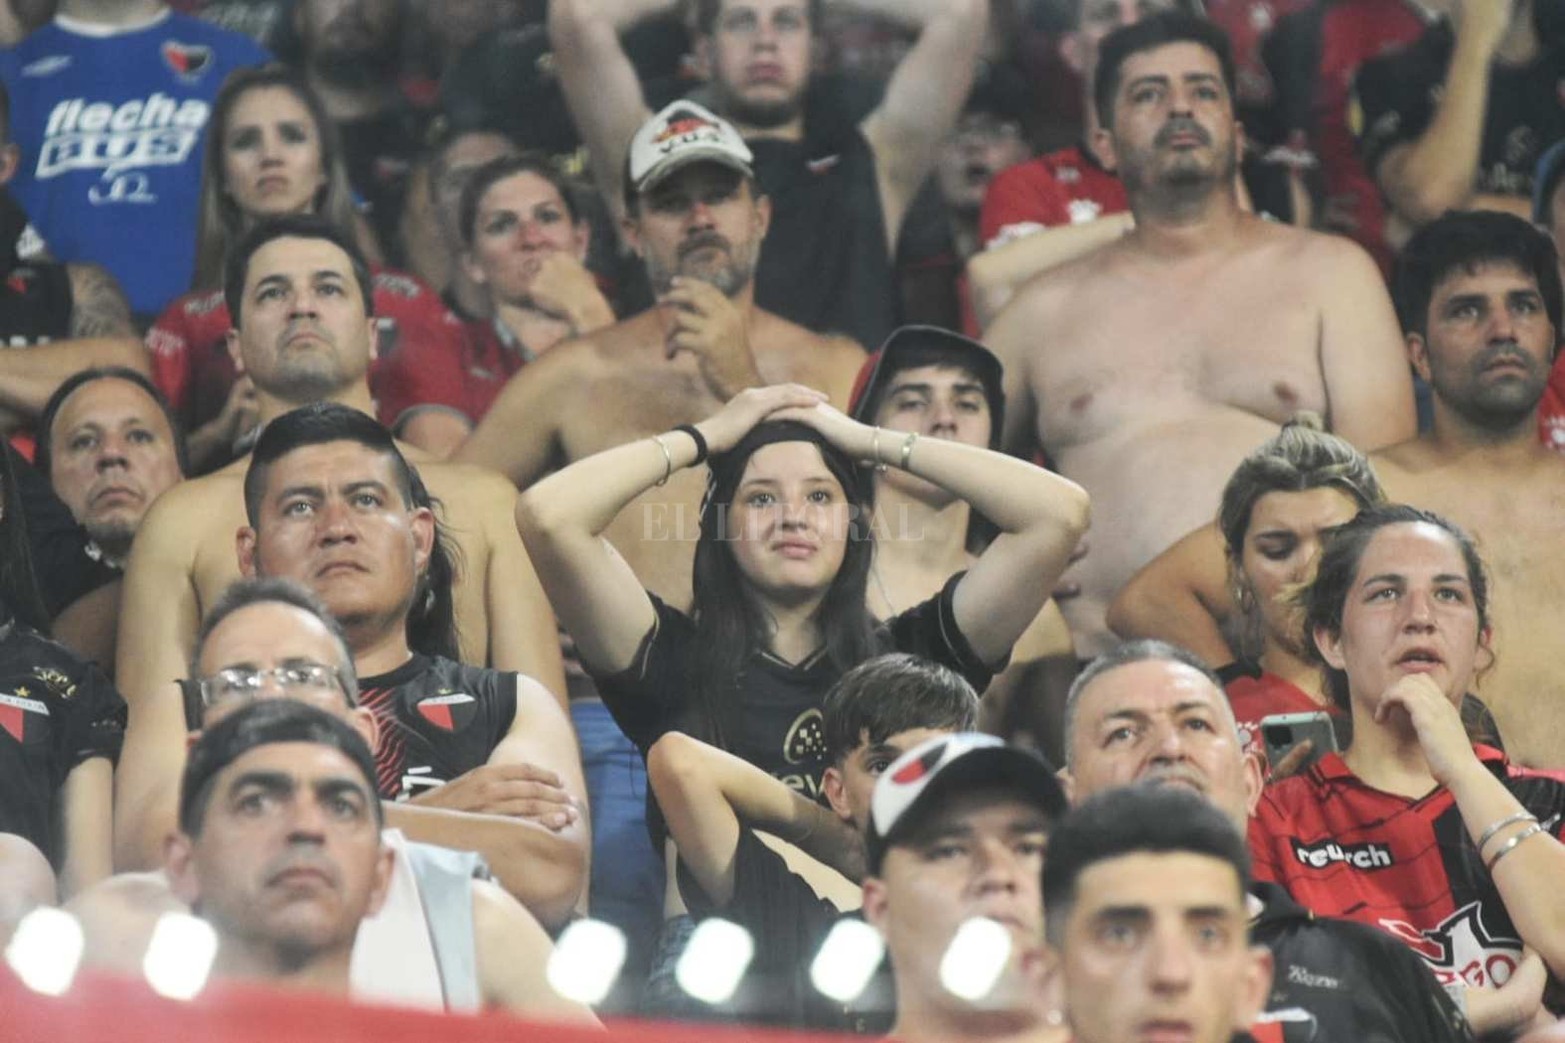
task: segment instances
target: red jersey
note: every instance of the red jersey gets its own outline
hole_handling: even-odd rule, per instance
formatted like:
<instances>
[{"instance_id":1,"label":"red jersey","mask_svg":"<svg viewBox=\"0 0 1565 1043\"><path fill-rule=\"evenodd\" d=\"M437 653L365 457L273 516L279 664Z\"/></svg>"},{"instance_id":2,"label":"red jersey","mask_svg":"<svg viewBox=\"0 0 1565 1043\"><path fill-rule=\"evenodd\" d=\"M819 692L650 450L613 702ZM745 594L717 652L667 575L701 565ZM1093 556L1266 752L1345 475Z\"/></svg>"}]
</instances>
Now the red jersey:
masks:
<instances>
[{"instance_id":1,"label":"red jersey","mask_svg":"<svg viewBox=\"0 0 1565 1043\"><path fill-rule=\"evenodd\" d=\"M499 320L468 323L467 353L464 360L464 373L467 383L468 416L475 424L483 418L512 376L534 357L533 353L516 339Z\"/></svg>"},{"instance_id":2,"label":"red jersey","mask_svg":"<svg viewBox=\"0 0 1565 1043\"><path fill-rule=\"evenodd\" d=\"M1565 353L1561 353L1556 359L1540 405L1539 424L1540 428L1539 435L1544 446L1565 454Z\"/></svg>"},{"instance_id":3,"label":"red jersey","mask_svg":"<svg viewBox=\"0 0 1565 1043\"><path fill-rule=\"evenodd\" d=\"M237 374L225 340L232 323L222 290L187 293L168 306L146 335L154 381L165 394L188 431L195 429L220 414ZM427 366L435 366L440 358L451 359L450 367L462 356L463 327L434 291L412 274L383 269L373 273L372 294L379 333L376 359L370 371L371 388L380 398L379 374L415 344ZM382 404L379 418L386 423L390 418Z\"/></svg>"},{"instance_id":4,"label":"red jersey","mask_svg":"<svg viewBox=\"0 0 1565 1043\"><path fill-rule=\"evenodd\" d=\"M1427 25L1407 0L1349 0L1320 7L1320 53L1312 108L1326 193L1353 217L1350 236L1370 250L1388 271L1392 253L1382 240L1386 211L1380 190L1364 166L1348 113L1353 77L1364 62L1401 47L1420 37Z\"/></svg>"},{"instance_id":5,"label":"red jersey","mask_svg":"<svg viewBox=\"0 0 1565 1043\"><path fill-rule=\"evenodd\" d=\"M1128 211L1129 203L1119 179L1081 147L1070 147L1037 157L1003 170L988 185L980 217L980 240L986 249L1039 230L1094 220L1099 217Z\"/></svg>"},{"instance_id":6,"label":"red jersey","mask_svg":"<svg viewBox=\"0 0 1565 1043\"><path fill-rule=\"evenodd\" d=\"M1263 671L1253 676L1242 675L1228 682L1225 687L1238 727L1244 751L1260 755L1264 761L1265 751L1260 732L1260 721L1270 715L1306 713L1332 710L1295 685L1276 675Z\"/></svg>"},{"instance_id":7,"label":"red jersey","mask_svg":"<svg viewBox=\"0 0 1565 1043\"><path fill-rule=\"evenodd\" d=\"M1497 986L1506 983L1518 962L1523 945L1499 894L1483 867L1449 791L1442 787L1417 800L1372 789L1350 771L1340 755L1330 753L1305 772L1267 788L1251 821L1250 845L1256 879L1276 882L1317 915L1354 919L1387 931L1421 954L1443 985ZM1565 812L1565 778L1512 766L1499 751L1482 745L1473 747L1484 764L1550 832L1559 837Z\"/></svg>"}]
</instances>

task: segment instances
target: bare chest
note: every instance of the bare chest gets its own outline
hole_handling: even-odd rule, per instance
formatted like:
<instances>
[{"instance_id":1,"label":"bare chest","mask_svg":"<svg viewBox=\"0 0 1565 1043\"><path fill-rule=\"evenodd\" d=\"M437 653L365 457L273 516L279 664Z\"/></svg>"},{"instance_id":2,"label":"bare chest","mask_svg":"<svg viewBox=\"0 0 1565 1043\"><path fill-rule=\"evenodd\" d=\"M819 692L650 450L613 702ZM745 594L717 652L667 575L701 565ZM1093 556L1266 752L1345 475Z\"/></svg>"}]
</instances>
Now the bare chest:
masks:
<instances>
[{"instance_id":1,"label":"bare chest","mask_svg":"<svg viewBox=\"0 0 1565 1043\"><path fill-rule=\"evenodd\" d=\"M1041 403L1040 434L1045 444L1061 448L1093 441L1126 428L1159 423L1219 404L1279 424L1301 408L1325 412L1327 401L1319 354L1320 334L1319 309L1302 293L1254 276L1239 276L1225 270L1221 276L1164 282L1111 277L1084 285L1054 320L1040 326L1032 370L1034 388Z\"/></svg>"}]
</instances>

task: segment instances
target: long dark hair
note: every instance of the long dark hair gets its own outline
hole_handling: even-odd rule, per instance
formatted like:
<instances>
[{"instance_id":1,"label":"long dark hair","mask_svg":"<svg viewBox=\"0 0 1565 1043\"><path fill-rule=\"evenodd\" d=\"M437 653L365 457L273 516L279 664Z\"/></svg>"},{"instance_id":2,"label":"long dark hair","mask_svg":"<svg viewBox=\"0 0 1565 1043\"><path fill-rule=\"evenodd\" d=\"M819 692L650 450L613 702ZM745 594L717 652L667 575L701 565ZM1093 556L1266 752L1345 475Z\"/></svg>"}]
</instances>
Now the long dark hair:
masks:
<instances>
[{"instance_id":1,"label":"long dark hair","mask_svg":"<svg viewBox=\"0 0 1565 1043\"><path fill-rule=\"evenodd\" d=\"M874 550L866 484L854 463L810 428L794 422L774 421L758 425L729 452L713 456L707 493L702 506L700 535L693 566L693 613L697 634L692 677L698 718L690 725L708 741L723 747L745 665L754 654L769 647L773 622L753 592L727 543L737 537L729 530L733 498L750 457L763 446L780 442L804 441L816 445L828 469L842 486L852 513L843 561L815 614L826 643L826 655L837 673L844 673L877 652L875 624L866 604L867 581Z\"/></svg>"}]
</instances>

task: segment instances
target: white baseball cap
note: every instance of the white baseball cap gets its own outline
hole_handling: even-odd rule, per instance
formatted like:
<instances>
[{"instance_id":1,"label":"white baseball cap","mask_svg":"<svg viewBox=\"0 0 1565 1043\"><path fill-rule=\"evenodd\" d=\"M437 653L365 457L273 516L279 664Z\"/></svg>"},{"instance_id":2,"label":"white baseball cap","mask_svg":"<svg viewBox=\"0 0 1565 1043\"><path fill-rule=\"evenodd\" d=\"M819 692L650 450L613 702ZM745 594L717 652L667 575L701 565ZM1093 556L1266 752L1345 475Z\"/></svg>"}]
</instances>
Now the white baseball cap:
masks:
<instances>
[{"instance_id":1,"label":"white baseball cap","mask_svg":"<svg viewBox=\"0 0 1565 1043\"><path fill-rule=\"evenodd\" d=\"M878 873L887 848L900 841L946 795L993 786L1007 787L1055 820L1066 812L1068 803L1060 782L1047 761L1032 751L1008 745L997 737L978 733L956 733L932 737L900 756L879 776L872 794L866 845L870 872Z\"/></svg>"},{"instance_id":2,"label":"white baseball cap","mask_svg":"<svg viewBox=\"0 0 1565 1043\"><path fill-rule=\"evenodd\" d=\"M644 192L685 166L698 161L716 162L739 172L748 178L753 177L753 154L732 125L695 102L680 100L670 104L641 126L632 139L628 159L629 184L637 193Z\"/></svg>"}]
</instances>

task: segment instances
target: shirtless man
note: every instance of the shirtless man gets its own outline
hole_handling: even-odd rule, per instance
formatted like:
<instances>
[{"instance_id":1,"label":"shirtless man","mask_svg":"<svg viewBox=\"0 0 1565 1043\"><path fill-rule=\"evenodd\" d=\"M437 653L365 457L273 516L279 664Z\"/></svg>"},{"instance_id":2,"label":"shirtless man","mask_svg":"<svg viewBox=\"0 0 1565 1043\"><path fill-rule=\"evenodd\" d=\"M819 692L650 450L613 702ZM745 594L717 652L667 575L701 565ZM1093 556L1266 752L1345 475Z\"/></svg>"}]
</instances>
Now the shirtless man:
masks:
<instances>
[{"instance_id":1,"label":"shirtless man","mask_svg":"<svg viewBox=\"0 0 1565 1043\"><path fill-rule=\"evenodd\" d=\"M1497 720L1510 757L1532 768L1565 768L1565 716L1555 700L1562 673L1552 629L1565 588L1565 462L1536 440L1537 412L1560 333L1562 290L1554 250L1547 237L1520 219L1499 212L1452 213L1422 228L1403 250L1394 283L1412 365L1432 384L1434 425L1428 434L1384 450L1370 458L1390 498L1444 514L1478 538L1491 570L1494 666L1478 678L1477 692ZM1218 627L1234 611L1226 589L1221 538L1211 526L1187 537L1139 574L1115 605L1115 627L1125 634L1187 641L1212 663L1232 660Z\"/></svg>"},{"instance_id":2,"label":"shirtless man","mask_svg":"<svg viewBox=\"0 0 1565 1043\"><path fill-rule=\"evenodd\" d=\"M146 868L158 859L141 819L148 807L147 792L163 776L159 766L183 740L184 722L178 688L173 684L187 659L202 614L240 573L234 550L234 533L246 524L242 488L246 458L215 474L173 487L146 516L127 567L119 643L118 680L130 706L130 724L116 782L116 862L119 869ZM235 329L229 335L237 366L255 381L261 423L311 401L333 400L374 414L365 375L374 351L374 319L368 315L367 271L356 250L328 225L314 218L290 217L258 227L234 250L224 282ZM510 519L515 494L507 483L476 468L431 462L415 449L403 448L439 502L462 562L453 593L463 660L529 674L559 696L565 691L552 615Z\"/></svg>"},{"instance_id":3,"label":"shirtless man","mask_svg":"<svg viewBox=\"0 0 1565 1043\"><path fill-rule=\"evenodd\" d=\"M497 469L524 488L549 471L597 452L705 418L742 389L782 382L801 383L824 390L843 406L864 354L849 340L819 337L754 305L754 267L772 214L768 199L756 195L750 152L731 125L691 102L675 102L640 128L631 146L628 235L645 262L659 302L654 308L583 338L554 347L516 375L455 458ZM647 588L672 605L687 609L704 469L678 471L670 481L629 504L606 533Z\"/></svg>"},{"instance_id":4,"label":"shirtless man","mask_svg":"<svg viewBox=\"0 0 1565 1043\"><path fill-rule=\"evenodd\" d=\"M1000 316L986 337L1006 364L1006 447L1026 454L1041 445L1063 473L1088 489L1096 508L1092 548L1069 575L1080 584L1081 595L1062 603L1080 655L1100 654L1110 639L1103 617L1110 598L1140 566L1212 515L1222 484L1240 459L1298 408L1325 413L1337 433L1370 450L1414 434L1413 395L1405 361L1397 347L1392 309L1368 255L1346 241L1271 224L1241 211L1233 192L1238 133L1232 105L1232 67L1225 36L1208 22L1165 11L1112 34L1102 42L1094 91L1100 114L1099 148L1121 172L1137 227L1120 241L1031 283Z\"/></svg>"}]
</instances>

